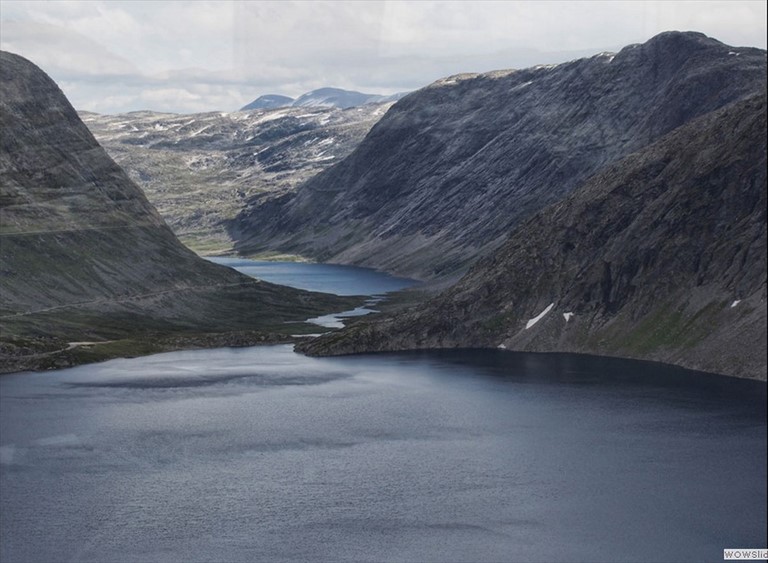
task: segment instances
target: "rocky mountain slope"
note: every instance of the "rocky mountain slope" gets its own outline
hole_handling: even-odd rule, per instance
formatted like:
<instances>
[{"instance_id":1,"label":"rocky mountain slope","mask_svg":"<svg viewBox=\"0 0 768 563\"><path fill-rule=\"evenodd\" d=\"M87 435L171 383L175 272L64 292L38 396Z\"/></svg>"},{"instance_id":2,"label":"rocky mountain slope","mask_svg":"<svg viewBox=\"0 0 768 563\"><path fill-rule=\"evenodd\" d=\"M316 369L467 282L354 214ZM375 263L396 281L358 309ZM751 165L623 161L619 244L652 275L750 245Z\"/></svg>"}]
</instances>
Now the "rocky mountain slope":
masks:
<instances>
[{"instance_id":1,"label":"rocky mountain slope","mask_svg":"<svg viewBox=\"0 0 768 563\"><path fill-rule=\"evenodd\" d=\"M322 260L374 267L425 280L457 275L476 257L497 248L517 224L549 204L559 200L603 168L644 147L697 116L704 115L761 88L765 83L766 61L765 50L730 47L698 33L667 32L641 45L631 45L614 54L607 53L558 65L546 65L520 70L450 77L409 95L396 103L348 158L306 182L294 195L268 202L255 198L230 226L239 251L246 253L274 250L306 255Z\"/></svg>"},{"instance_id":2,"label":"rocky mountain slope","mask_svg":"<svg viewBox=\"0 0 768 563\"><path fill-rule=\"evenodd\" d=\"M403 97L405 93L386 95L368 94L355 91L327 87L308 92L295 99L280 95L264 95L259 97L245 106L240 110L269 109L292 106L297 107L334 107L344 109L372 104L393 102Z\"/></svg>"},{"instance_id":3,"label":"rocky mountain slope","mask_svg":"<svg viewBox=\"0 0 768 563\"><path fill-rule=\"evenodd\" d=\"M305 345L305 352L325 354L445 347L504 347L515 350L579 352L666 361L695 369L766 380L766 97L763 92L696 119L645 148L604 169L566 199L543 210L519 226L501 248L475 265L459 283L424 305L394 317L359 322L346 330Z\"/></svg>"},{"instance_id":4,"label":"rocky mountain slope","mask_svg":"<svg viewBox=\"0 0 768 563\"><path fill-rule=\"evenodd\" d=\"M0 363L4 370L76 362L71 342L142 339L149 330L154 340L190 334L199 340L206 333L261 330L261 334L250 333L252 338L273 338L268 334L295 332L301 327L284 324L347 305L346 300L266 284L199 258L181 244L143 194L96 141L54 82L36 66L19 56L4 52L0 53L0 270Z\"/></svg>"},{"instance_id":5,"label":"rocky mountain slope","mask_svg":"<svg viewBox=\"0 0 768 563\"><path fill-rule=\"evenodd\" d=\"M173 230L186 245L201 253L221 253L232 249L233 242L224 225L241 211L249 198L267 198L281 196L322 170L341 160L355 148L375 122L385 113L389 106L385 104L343 110L323 107L288 108L229 113L215 112L189 115L167 114L143 111L117 115L102 115L82 111L81 118L109 154L141 188Z\"/></svg>"}]
</instances>

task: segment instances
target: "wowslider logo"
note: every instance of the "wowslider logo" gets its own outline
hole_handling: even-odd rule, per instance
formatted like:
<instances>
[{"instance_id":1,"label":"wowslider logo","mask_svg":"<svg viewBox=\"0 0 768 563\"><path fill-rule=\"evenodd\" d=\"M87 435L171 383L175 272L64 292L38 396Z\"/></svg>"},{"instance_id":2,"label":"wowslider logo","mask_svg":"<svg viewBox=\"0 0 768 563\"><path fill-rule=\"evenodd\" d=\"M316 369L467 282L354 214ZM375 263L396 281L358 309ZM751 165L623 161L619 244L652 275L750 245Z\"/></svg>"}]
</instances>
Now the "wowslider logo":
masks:
<instances>
[{"instance_id":1,"label":"wowslider logo","mask_svg":"<svg viewBox=\"0 0 768 563\"><path fill-rule=\"evenodd\" d=\"M745 548L737 549L724 549L724 560L768 560L768 549Z\"/></svg>"}]
</instances>

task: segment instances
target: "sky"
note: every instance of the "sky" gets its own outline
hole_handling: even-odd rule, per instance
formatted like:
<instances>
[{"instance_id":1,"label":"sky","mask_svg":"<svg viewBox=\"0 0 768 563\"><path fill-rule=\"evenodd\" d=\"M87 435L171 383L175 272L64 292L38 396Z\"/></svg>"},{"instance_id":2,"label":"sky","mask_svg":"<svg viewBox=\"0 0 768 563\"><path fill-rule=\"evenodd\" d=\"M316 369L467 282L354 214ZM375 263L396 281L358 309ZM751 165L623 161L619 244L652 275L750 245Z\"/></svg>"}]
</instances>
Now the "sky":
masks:
<instances>
[{"instance_id":1,"label":"sky","mask_svg":"<svg viewBox=\"0 0 768 563\"><path fill-rule=\"evenodd\" d=\"M414 90L448 75L562 62L648 40L659 32L674 29L700 31L731 45L766 48L766 1L680 1L476 1L183 1L12 1L0 0L0 48L28 57L54 79L77 109L109 114L144 109L173 112L234 111L264 93L295 96L326 85L381 95Z\"/></svg>"}]
</instances>

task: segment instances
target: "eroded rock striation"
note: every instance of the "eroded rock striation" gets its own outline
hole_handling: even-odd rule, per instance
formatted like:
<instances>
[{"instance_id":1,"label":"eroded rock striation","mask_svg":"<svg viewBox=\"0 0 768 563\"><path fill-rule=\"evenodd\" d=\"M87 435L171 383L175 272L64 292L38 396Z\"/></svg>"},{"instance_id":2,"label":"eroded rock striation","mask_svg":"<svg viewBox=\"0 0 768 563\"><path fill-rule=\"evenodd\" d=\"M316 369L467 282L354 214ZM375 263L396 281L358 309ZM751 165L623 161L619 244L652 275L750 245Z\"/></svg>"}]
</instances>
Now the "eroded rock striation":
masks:
<instances>
[{"instance_id":1,"label":"eroded rock striation","mask_svg":"<svg viewBox=\"0 0 768 563\"><path fill-rule=\"evenodd\" d=\"M691 121L641 150L605 168L562 201L539 212L519 226L499 250L478 262L457 284L424 305L393 317L358 322L345 331L303 345L303 351L319 355L422 348L465 347L503 347L512 350L589 353L664 361L699 370L766 380L766 95L763 91Z\"/></svg>"},{"instance_id":2,"label":"eroded rock striation","mask_svg":"<svg viewBox=\"0 0 768 563\"><path fill-rule=\"evenodd\" d=\"M300 321L321 311L338 310L341 300L264 283L199 258L180 243L144 195L96 141L55 83L40 69L24 58L3 51L0 55L0 265L0 361L4 370L48 365L55 352L70 349L69 343L143 337L146 332L165 335L216 333L244 330L263 330L288 334L287 321Z\"/></svg>"},{"instance_id":3,"label":"eroded rock striation","mask_svg":"<svg viewBox=\"0 0 768 563\"><path fill-rule=\"evenodd\" d=\"M421 279L447 278L462 272L473 259L498 247L516 225L544 207L565 197L591 176L691 120L739 99L765 86L765 50L730 47L700 33L667 32L641 45L631 45L614 54L606 53L558 65L546 65L520 70L454 76L437 82L400 100L387 112L350 156L307 182L292 195L270 203L254 199L231 226L240 251L247 253L269 249L307 255L321 260L370 266Z\"/></svg>"}]
</instances>

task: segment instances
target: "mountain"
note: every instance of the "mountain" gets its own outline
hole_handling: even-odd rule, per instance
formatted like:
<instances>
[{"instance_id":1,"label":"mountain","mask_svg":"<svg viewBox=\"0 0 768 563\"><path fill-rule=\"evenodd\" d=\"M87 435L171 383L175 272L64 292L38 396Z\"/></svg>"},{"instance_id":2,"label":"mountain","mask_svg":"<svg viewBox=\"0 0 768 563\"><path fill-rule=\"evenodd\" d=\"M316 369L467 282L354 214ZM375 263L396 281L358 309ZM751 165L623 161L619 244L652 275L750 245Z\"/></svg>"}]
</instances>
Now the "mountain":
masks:
<instances>
[{"instance_id":1,"label":"mountain","mask_svg":"<svg viewBox=\"0 0 768 563\"><path fill-rule=\"evenodd\" d=\"M265 203L254 198L229 227L241 253L276 251L302 254L319 260L368 266L420 279L447 279L464 272L470 262L500 246L515 226L547 205L560 200L601 169L650 144L681 125L739 99L765 86L766 60L765 50L730 47L700 33L666 32L641 45L631 45L614 54L606 53L557 65L544 65L526 69L462 75L446 78L399 100L347 158L304 183L294 195Z\"/></svg>"},{"instance_id":2,"label":"mountain","mask_svg":"<svg viewBox=\"0 0 768 563\"><path fill-rule=\"evenodd\" d=\"M693 120L645 148L607 167L562 201L544 209L517 227L511 237L493 254L479 261L457 284L422 306L393 317L358 323L344 331L305 345L305 352L323 354L448 347L492 347L545 352L575 352L657 360L705 371L766 380L766 94L762 92Z\"/></svg>"},{"instance_id":3,"label":"mountain","mask_svg":"<svg viewBox=\"0 0 768 563\"><path fill-rule=\"evenodd\" d=\"M368 94L335 88L321 88L304 94L297 98L292 105L297 107L314 106L325 106L336 107L344 109L348 108L361 106L374 103L383 103L397 100L403 94L397 94L390 96L385 96L372 94Z\"/></svg>"},{"instance_id":4,"label":"mountain","mask_svg":"<svg viewBox=\"0 0 768 563\"><path fill-rule=\"evenodd\" d=\"M263 95L260 96L252 102L241 108L241 111L245 111L263 109L274 109L284 107L291 106L295 99L286 96L278 95Z\"/></svg>"},{"instance_id":5,"label":"mountain","mask_svg":"<svg viewBox=\"0 0 768 563\"><path fill-rule=\"evenodd\" d=\"M295 99L286 96L276 95L267 95L261 96L249 104L243 107L240 111L259 109L273 109L281 107L333 107L343 109L364 106L370 104L378 104L394 102L405 96L408 93L398 93L391 95L385 95L369 94L336 88L327 87L308 92Z\"/></svg>"},{"instance_id":6,"label":"mountain","mask_svg":"<svg viewBox=\"0 0 768 563\"><path fill-rule=\"evenodd\" d=\"M299 291L262 282L201 259L182 245L139 189L98 144L55 83L45 73L21 56L0 52L0 226L0 360L3 370L67 365L76 362L183 345L180 340L187 336L199 344L267 340L287 337L301 328L301 324L285 325L348 304L335 297ZM102 342L86 351L77 342Z\"/></svg>"},{"instance_id":7,"label":"mountain","mask_svg":"<svg viewBox=\"0 0 768 563\"><path fill-rule=\"evenodd\" d=\"M101 115L81 111L81 118L109 154L141 188L183 243L201 253L220 253L232 250L233 242L224 224L235 218L250 198L269 198L282 196L320 171L343 159L361 142L367 132L392 104L378 104L345 110L323 107L266 109L229 113L213 112L183 115L142 111L116 115Z\"/></svg>"}]
</instances>

